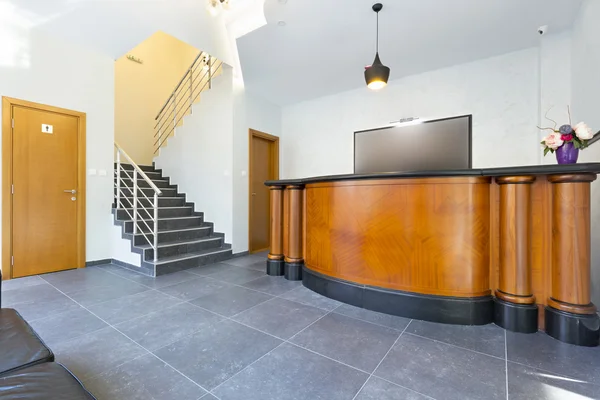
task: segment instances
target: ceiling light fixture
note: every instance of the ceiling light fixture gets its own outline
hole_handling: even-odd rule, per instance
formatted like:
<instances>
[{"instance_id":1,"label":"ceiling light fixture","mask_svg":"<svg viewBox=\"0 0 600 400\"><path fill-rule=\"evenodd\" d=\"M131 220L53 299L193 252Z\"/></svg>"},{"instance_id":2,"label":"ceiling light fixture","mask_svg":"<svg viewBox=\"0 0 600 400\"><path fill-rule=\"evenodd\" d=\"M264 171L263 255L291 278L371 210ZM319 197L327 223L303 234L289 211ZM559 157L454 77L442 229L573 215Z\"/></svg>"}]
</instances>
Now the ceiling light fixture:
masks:
<instances>
[{"instance_id":1,"label":"ceiling light fixture","mask_svg":"<svg viewBox=\"0 0 600 400\"><path fill-rule=\"evenodd\" d=\"M226 10L230 9L230 0L208 0L207 8L209 12L212 16L216 16L220 14L222 10Z\"/></svg>"},{"instance_id":2,"label":"ceiling light fixture","mask_svg":"<svg viewBox=\"0 0 600 400\"><path fill-rule=\"evenodd\" d=\"M386 86L390 75L390 68L381 63L378 52L379 46L379 13L384 6L380 3L375 3L372 8L377 15L377 23L376 46L376 55L372 65L365 67L365 71L364 73L366 82L369 89L378 90Z\"/></svg>"}]
</instances>

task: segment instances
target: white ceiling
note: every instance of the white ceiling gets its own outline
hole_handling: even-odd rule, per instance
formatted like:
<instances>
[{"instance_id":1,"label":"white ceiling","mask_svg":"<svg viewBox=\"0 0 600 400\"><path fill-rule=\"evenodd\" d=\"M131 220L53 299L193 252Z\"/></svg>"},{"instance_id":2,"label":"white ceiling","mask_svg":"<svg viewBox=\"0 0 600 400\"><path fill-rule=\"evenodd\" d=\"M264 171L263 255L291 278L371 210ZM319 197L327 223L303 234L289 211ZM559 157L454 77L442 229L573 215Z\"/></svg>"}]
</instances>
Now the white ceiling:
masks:
<instances>
[{"instance_id":1,"label":"white ceiling","mask_svg":"<svg viewBox=\"0 0 600 400\"><path fill-rule=\"evenodd\" d=\"M372 63L375 51L375 13L370 9L375 0L289 0L284 5L278 0L265 0L266 25L238 39L238 47L246 88L277 104L285 105L364 86L363 67ZM384 7L380 14L380 54L382 62L391 68L391 79L489 57L538 45L540 40L536 29L542 25L549 25L549 32L554 33L570 28L581 5L581 0L387 0L383 0ZM278 20L284 20L287 24L284 28L277 25ZM566 55L556 54L558 60Z\"/></svg>"},{"instance_id":2,"label":"white ceiling","mask_svg":"<svg viewBox=\"0 0 600 400\"><path fill-rule=\"evenodd\" d=\"M224 23L220 18L211 18L207 12L205 0L0 0L0 5L8 4L11 15L9 19L18 18L27 29L35 29L71 41L116 59L120 57L157 31L161 30L215 56L228 63L232 63L231 47ZM0 12L5 9L0 6Z\"/></svg>"}]
</instances>

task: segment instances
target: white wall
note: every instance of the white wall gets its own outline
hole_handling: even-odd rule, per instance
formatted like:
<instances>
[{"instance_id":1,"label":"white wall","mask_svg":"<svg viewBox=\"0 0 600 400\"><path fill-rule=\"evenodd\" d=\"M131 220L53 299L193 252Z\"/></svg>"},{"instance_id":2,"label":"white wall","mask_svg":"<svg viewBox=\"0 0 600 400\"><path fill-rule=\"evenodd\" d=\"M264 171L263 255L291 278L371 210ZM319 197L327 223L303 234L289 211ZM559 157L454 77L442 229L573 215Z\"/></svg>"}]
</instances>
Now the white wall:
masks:
<instances>
[{"instance_id":1,"label":"white wall","mask_svg":"<svg viewBox=\"0 0 600 400\"><path fill-rule=\"evenodd\" d=\"M353 131L384 126L400 118L413 116L423 118L443 117L473 113L473 167L486 167L537 164L540 136L536 128L538 117L537 49L529 49L500 56L391 81L387 88L379 92L371 92L366 87L290 106L283 108L282 178L290 178L349 173L353 173Z\"/></svg>"},{"instance_id":2,"label":"white wall","mask_svg":"<svg viewBox=\"0 0 600 400\"><path fill-rule=\"evenodd\" d=\"M564 57L557 63L557 56L563 54L571 54L572 36L571 31L558 34L542 36L539 50L540 54L539 65L541 72L539 111L539 120L538 125L542 127L553 127L554 123L547 118L557 121L557 127L569 123L567 106L571 105L571 57ZM539 144L538 149L539 163L548 164L556 164L556 156L550 153L544 157ZM539 136L539 141L550 131L540 131Z\"/></svg>"},{"instance_id":3,"label":"white wall","mask_svg":"<svg viewBox=\"0 0 600 400\"><path fill-rule=\"evenodd\" d=\"M107 176L88 176L86 198L87 202L86 261L111 258L110 223L109 218L112 200L112 191L114 119L114 60L60 40L54 40L47 34L41 34L20 29L2 30L1 40L4 53L0 67L0 95L81 111L87 113L87 169L107 170ZM13 46L19 50L11 57L7 57L6 50Z\"/></svg>"},{"instance_id":4,"label":"white wall","mask_svg":"<svg viewBox=\"0 0 600 400\"><path fill-rule=\"evenodd\" d=\"M233 182L233 245L234 253L238 253L248 251L249 200L249 182L248 178L249 160L249 128L280 137L281 133L281 108L253 94L247 92L241 87L236 88L234 135Z\"/></svg>"},{"instance_id":5,"label":"white wall","mask_svg":"<svg viewBox=\"0 0 600 400\"><path fill-rule=\"evenodd\" d=\"M600 92L600 27L597 23L600 19L600 2L596 0L586 0L582 5L579 16L574 26L573 35L573 44L571 56L572 62L572 106L574 123L584 121L595 131L600 130L600 100L598 96ZM592 185L592 216L591 220L592 232L592 301L600 307L600 181L596 180ZM600 144L597 143L580 153L580 162L600 162Z\"/></svg>"},{"instance_id":6,"label":"white wall","mask_svg":"<svg viewBox=\"0 0 600 400\"><path fill-rule=\"evenodd\" d=\"M187 194L189 201L194 202L196 211L204 211L206 220L215 223L215 231L225 233L227 242L232 244L234 253L248 252L248 150L249 127L277 136L281 136L281 108L247 92L234 78L232 69L227 66L223 75L215 79L212 89L203 94L201 101L193 107L194 113L184 118L184 125L176 130L175 136L171 138L155 160L157 167L163 169L164 176L169 176L172 182L179 185L179 189Z\"/></svg>"},{"instance_id":7,"label":"white wall","mask_svg":"<svg viewBox=\"0 0 600 400\"><path fill-rule=\"evenodd\" d=\"M224 65L223 74L215 79L211 90L202 95L201 101L193 106L193 115L185 117L183 126L177 128L175 136L168 139L167 146L161 149L159 155L155 160L157 168L163 169L164 175L170 177L172 183L179 185L179 190L187 194L187 200L195 203L195 210L204 212L205 220L215 223L215 231L224 233L226 241L231 243L233 232L233 186L232 182L234 101L232 69Z\"/></svg>"}]
</instances>

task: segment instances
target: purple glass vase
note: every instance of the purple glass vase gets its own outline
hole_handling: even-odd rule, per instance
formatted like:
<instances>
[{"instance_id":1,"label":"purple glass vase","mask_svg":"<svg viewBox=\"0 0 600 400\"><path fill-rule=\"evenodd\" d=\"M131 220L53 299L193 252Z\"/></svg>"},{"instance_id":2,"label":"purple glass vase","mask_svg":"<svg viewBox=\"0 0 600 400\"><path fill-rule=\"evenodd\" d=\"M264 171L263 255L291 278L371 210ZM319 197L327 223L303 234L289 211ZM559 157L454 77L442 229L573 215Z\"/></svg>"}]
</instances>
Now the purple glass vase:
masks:
<instances>
[{"instance_id":1,"label":"purple glass vase","mask_svg":"<svg viewBox=\"0 0 600 400\"><path fill-rule=\"evenodd\" d=\"M566 142L560 147L555 151L558 164L574 164L577 162L579 151L579 149L574 146L573 142Z\"/></svg>"}]
</instances>

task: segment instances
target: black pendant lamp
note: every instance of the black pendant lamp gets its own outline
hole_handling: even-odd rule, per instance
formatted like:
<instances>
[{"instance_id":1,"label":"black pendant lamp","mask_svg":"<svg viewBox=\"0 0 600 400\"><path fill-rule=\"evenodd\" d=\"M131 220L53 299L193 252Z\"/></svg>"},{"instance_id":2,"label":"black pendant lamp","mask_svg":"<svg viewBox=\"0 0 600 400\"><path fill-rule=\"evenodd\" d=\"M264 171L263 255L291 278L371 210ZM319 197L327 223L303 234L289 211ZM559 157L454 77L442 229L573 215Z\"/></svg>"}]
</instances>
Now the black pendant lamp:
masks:
<instances>
[{"instance_id":1,"label":"black pendant lamp","mask_svg":"<svg viewBox=\"0 0 600 400\"><path fill-rule=\"evenodd\" d=\"M387 84L390 73L390 68L381 63L378 52L379 30L379 13L384 6L380 3L375 3L372 8L377 15L377 25L376 48L376 54L375 59L372 65L365 68L365 78L368 88L374 90L378 90L386 86Z\"/></svg>"}]
</instances>

